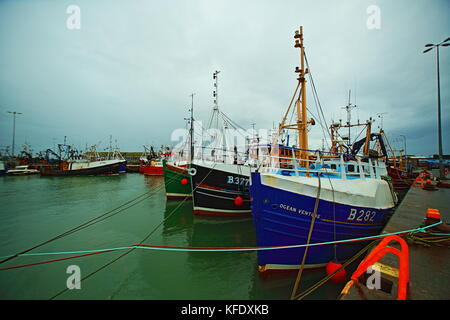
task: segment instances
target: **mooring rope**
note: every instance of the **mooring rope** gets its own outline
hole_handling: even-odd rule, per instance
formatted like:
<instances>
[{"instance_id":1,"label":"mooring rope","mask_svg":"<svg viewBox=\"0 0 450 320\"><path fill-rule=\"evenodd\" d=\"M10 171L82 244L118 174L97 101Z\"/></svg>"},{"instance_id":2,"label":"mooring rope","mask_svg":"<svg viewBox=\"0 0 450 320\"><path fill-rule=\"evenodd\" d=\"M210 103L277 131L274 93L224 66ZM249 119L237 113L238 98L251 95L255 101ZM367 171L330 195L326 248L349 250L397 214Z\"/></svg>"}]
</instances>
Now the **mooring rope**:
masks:
<instances>
[{"instance_id":1,"label":"mooring rope","mask_svg":"<svg viewBox=\"0 0 450 320\"><path fill-rule=\"evenodd\" d=\"M150 190L104 213L77 226L54 237L30 248L15 254L7 256L2 261L1 259L0 264L11 260L28 252L64 237L88 227L102 221L128 209L134 206L148 198L152 196L162 189L163 184L162 184ZM172 183L179 174L179 173L170 180L169 179L169 183ZM132 203L129 207L121 208L131 203ZM144 198L137 200L142 197ZM119 211L112 213L117 210ZM134 203L132 202L137 201ZM120 210L118 209L123 208Z\"/></svg>"},{"instance_id":2,"label":"mooring rope","mask_svg":"<svg viewBox=\"0 0 450 320\"><path fill-rule=\"evenodd\" d=\"M33 256L54 255L77 254L83 254L61 259L44 261L25 265L0 268L1 271L42 264L65 260L91 255L115 251L130 249L158 250L165 251L188 252L246 252L253 251L276 250L298 248L345 243L380 239L390 235L411 234L409 233L427 232L426 229L442 224L442 221L425 227L420 227L413 229L390 233L367 237L356 238L326 242L314 243L300 245L280 246L256 247L197 247L175 246L147 245L142 244L145 240L138 244L122 247L91 250L75 251L57 252L27 253L19 256ZM176 207L166 219L177 210L181 203ZM161 222L152 232L162 224ZM145 238L148 239L149 235Z\"/></svg>"},{"instance_id":3,"label":"mooring rope","mask_svg":"<svg viewBox=\"0 0 450 320\"><path fill-rule=\"evenodd\" d=\"M320 174L317 175L318 179L318 186L316 199L313 213L309 231L306 244L309 245L316 219L318 207L320 199L321 183ZM291 299L292 301L294 297L297 292L299 286L303 271L309 246L305 247L305 248L300 268L299 269L294 286L291 293Z\"/></svg>"},{"instance_id":4,"label":"mooring rope","mask_svg":"<svg viewBox=\"0 0 450 320\"><path fill-rule=\"evenodd\" d=\"M302 300L302 299L316 290L324 284L335 275L343 269L345 268L357 259L363 254L370 249L375 246L375 244L379 241L375 240L369 244L362 249L356 254L351 258L342 264L342 266L340 267L332 273L328 275L321 280L316 283L306 290L293 298L293 299Z\"/></svg>"},{"instance_id":5,"label":"mooring rope","mask_svg":"<svg viewBox=\"0 0 450 320\"><path fill-rule=\"evenodd\" d=\"M190 196L185 196L183 200L179 203L177 207L176 207L150 232L139 242L139 245L131 246L129 251L126 252L112 260L107 263L98 269L92 272L86 276L82 278L79 282L83 281L87 279L117 261L123 257L127 255L148 239L166 220L168 220L189 197ZM49 298L49 300L52 300L69 290L67 287L56 294ZM200 185L206 179L216 166L216 162L207 174L198 185ZM192 191L192 195L194 192L198 186L195 186ZM96 253L91 253L86 255L92 255ZM108 250L103 252L109 252Z\"/></svg>"}]
</instances>

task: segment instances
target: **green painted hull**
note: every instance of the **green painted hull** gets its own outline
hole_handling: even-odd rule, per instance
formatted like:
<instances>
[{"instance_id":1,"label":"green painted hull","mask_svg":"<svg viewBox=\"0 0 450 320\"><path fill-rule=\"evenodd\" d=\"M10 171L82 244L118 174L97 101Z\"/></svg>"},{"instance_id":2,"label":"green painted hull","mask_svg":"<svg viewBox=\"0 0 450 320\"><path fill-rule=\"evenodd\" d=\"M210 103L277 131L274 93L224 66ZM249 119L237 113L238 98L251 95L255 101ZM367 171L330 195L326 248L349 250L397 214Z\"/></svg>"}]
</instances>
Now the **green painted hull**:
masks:
<instances>
[{"instance_id":1,"label":"green painted hull","mask_svg":"<svg viewBox=\"0 0 450 320\"><path fill-rule=\"evenodd\" d=\"M166 197L169 199L183 199L186 197L192 198L192 191L191 176L187 172L187 168L177 167L170 164L163 160L163 171L166 193ZM187 179L188 183L185 185L181 184L183 179Z\"/></svg>"}]
</instances>

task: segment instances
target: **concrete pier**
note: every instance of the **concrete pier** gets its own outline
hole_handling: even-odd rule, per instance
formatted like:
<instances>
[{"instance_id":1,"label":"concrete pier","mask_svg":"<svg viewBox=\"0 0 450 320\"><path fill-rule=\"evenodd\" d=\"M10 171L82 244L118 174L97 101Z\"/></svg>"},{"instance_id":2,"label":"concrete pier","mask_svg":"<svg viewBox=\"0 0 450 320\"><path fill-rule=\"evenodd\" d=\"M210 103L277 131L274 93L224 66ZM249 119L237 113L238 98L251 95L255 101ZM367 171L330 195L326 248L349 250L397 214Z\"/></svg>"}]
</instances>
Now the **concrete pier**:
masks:
<instances>
[{"instance_id":1,"label":"concrete pier","mask_svg":"<svg viewBox=\"0 0 450 320\"><path fill-rule=\"evenodd\" d=\"M407 300L450 300L450 248L436 245L427 246L415 243L409 243L409 267L410 279ZM384 229L385 234L417 228L423 223L428 208L439 209L443 222L450 223L450 189L438 188L432 192L418 187L411 187L404 199ZM383 290L375 289L369 290L366 285L369 274L357 284L354 284L346 294L341 295L342 300L364 300L397 299L398 257L389 253L379 261L384 286ZM392 247L400 248L397 244Z\"/></svg>"}]
</instances>

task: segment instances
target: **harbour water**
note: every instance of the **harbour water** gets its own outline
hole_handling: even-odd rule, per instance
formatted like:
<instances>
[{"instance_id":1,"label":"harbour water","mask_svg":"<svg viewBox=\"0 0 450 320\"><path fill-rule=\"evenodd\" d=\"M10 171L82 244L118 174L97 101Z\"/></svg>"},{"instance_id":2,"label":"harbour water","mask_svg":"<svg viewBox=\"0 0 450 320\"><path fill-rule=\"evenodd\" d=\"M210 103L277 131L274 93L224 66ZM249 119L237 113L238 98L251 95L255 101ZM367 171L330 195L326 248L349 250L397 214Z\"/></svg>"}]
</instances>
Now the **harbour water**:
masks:
<instances>
[{"instance_id":1,"label":"harbour water","mask_svg":"<svg viewBox=\"0 0 450 320\"><path fill-rule=\"evenodd\" d=\"M150 234L144 244L191 247L223 247L256 246L252 218L210 218L194 216L192 212L192 202L167 201L164 192L164 181L162 177L152 177L139 174L124 174L111 176L77 177L42 177L38 176L2 177L0 183L1 222L0 227L0 256L4 257L32 247L102 214L146 192L153 190L150 195L131 207L95 224L38 248L30 252L63 252L123 247L139 243ZM128 250L121 250L44 264L0 271L0 299L49 299L60 293L54 299L209 299L233 300L274 299L289 299L296 274L277 274L261 277L257 270L257 252L182 252L135 249L128 254L109 264ZM0 265L2 268L79 255L73 254L18 257ZM328 282L305 299L336 299L343 285ZM67 290L67 268L73 264L80 268L81 278L94 274L81 281L81 289ZM305 270L302 278L299 293L325 277L325 270Z\"/></svg>"}]
</instances>

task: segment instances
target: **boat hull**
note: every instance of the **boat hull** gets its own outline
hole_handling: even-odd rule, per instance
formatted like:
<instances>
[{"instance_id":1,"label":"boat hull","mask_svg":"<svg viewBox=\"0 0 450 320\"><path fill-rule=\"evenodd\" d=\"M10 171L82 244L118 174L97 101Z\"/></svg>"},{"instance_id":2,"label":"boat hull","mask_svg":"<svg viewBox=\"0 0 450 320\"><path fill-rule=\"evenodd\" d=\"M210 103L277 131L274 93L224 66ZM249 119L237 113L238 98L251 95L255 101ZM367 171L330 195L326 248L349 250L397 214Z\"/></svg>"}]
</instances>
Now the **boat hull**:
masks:
<instances>
[{"instance_id":1,"label":"boat hull","mask_svg":"<svg viewBox=\"0 0 450 320\"><path fill-rule=\"evenodd\" d=\"M41 173L38 171L40 170L33 169L29 169L27 170L9 170L4 174L9 175L19 176L28 175L33 175Z\"/></svg>"},{"instance_id":2,"label":"boat hull","mask_svg":"<svg viewBox=\"0 0 450 320\"><path fill-rule=\"evenodd\" d=\"M393 185L394 189L399 190L403 190L408 189L411 185L413 181L412 180L412 176L407 172L398 168L391 167L387 167L387 170L389 175L392 179L393 181Z\"/></svg>"},{"instance_id":3,"label":"boat hull","mask_svg":"<svg viewBox=\"0 0 450 320\"><path fill-rule=\"evenodd\" d=\"M301 245L306 245L317 196L298 194L295 189L290 191L285 188L276 187L261 182L261 173L252 173L251 179L252 213L256 231L258 247ZM338 203L320 198L310 243L329 242L373 236L379 234L391 213L393 204L387 208L373 208L362 206ZM368 241L360 241L333 245L309 246L304 267L309 268L322 267L335 258L342 262L352 257L366 245ZM305 250L304 246L299 248L268 250L258 250L258 263L260 271L298 269L302 261Z\"/></svg>"},{"instance_id":4,"label":"boat hull","mask_svg":"<svg viewBox=\"0 0 450 320\"><path fill-rule=\"evenodd\" d=\"M87 168L68 170L61 170L57 168L53 167L44 167L46 166L41 167L41 175L44 176L84 176L101 175L118 174L121 166L121 162L117 162L119 163L114 163Z\"/></svg>"},{"instance_id":5,"label":"boat hull","mask_svg":"<svg viewBox=\"0 0 450 320\"><path fill-rule=\"evenodd\" d=\"M192 187L191 176L189 175L186 167L182 167L176 166L166 162L163 162L164 172L163 170L166 194L167 199L183 199L187 197L190 198L192 197ZM183 185L183 179L186 179L188 183Z\"/></svg>"},{"instance_id":6,"label":"boat hull","mask_svg":"<svg viewBox=\"0 0 450 320\"><path fill-rule=\"evenodd\" d=\"M124 162L120 164L119 167L118 172L121 173L126 173L127 171L127 166L126 162Z\"/></svg>"},{"instance_id":7,"label":"boat hull","mask_svg":"<svg viewBox=\"0 0 450 320\"><path fill-rule=\"evenodd\" d=\"M133 165L127 164L126 168L126 172L133 173L139 173L140 165Z\"/></svg>"},{"instance_id":8,"label":"boat hull","mask_svg":"<svg viewBox=\"0 0 450 320\"><path fill-rule=\"evenodd\" d=\"M141 173L145 175L154 175L161 176L164 174L162 166L154 166L147 165L143 166L140 166L139 171Z\"/></svg>"},{"instance_id":9,"label":"boat hull","mask_svg":"<svg viewBox=\"0 0 450 320\"><path fill-rule=\"evenodd\" d=\"M190 166L194 169L195 173L192 177L193 193L193 209L195 214L202 215L227 216L249 216L251 213L250 204L249 185L250 171L249 167L240 166L215 163L207 163L201 164L195 163ZM242 203L236 204L236 197L242 198Z\"/></svg>"}]
</instances>

